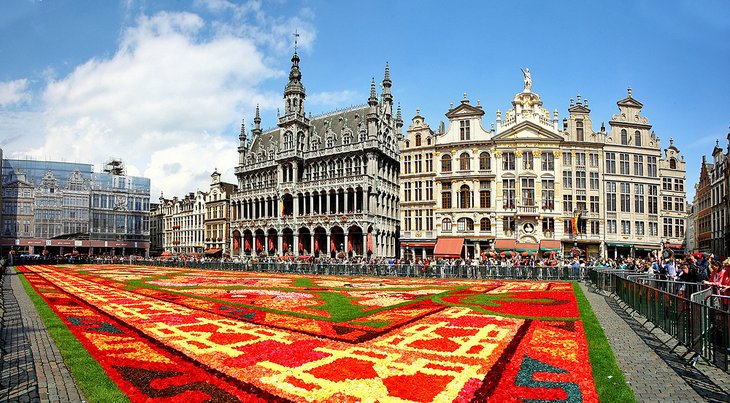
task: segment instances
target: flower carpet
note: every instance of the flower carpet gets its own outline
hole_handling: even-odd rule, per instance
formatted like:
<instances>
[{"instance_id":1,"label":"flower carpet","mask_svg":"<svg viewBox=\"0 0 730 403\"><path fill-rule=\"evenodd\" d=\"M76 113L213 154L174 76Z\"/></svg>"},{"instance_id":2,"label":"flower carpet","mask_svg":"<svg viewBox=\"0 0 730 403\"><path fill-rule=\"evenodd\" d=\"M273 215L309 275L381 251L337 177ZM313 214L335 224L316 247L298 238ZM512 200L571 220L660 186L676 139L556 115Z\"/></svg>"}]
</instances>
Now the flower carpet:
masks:
<instances>
[{"instance_id":1,"label":"flower carpet","mask_svg":"<svg viewBox=\"0 0 730 403\"><path fill-rule=\"evenodd\" d=\"M231 272L121 265L27 266L19 268L31 284L131 401L216 401L448 402L493 401L535 402L542 401L586 402L598 400L589 362L586 337L571 283L555 282L481 281L313 276Z\"/></svg>"}]
</instances>

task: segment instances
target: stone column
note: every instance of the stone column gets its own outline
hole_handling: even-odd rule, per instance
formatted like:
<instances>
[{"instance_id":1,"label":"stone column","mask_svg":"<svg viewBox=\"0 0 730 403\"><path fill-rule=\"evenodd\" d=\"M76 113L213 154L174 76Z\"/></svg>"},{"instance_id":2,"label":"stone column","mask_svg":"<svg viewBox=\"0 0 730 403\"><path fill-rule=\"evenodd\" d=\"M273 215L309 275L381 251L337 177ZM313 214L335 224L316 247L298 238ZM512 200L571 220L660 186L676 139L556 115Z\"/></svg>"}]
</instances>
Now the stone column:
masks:
<instances>
[{"instance_id":1,"label":"stone column","mask_svg":"<svg viewBox=\"0 0 730 403\"><path fill-rule=\"evenodd\" d=\"M299 236L297 232L293 233L293 242L292 249L294 253L295 257L299 255L301 251L299 249Z\"/></svg>"}]
</instances>

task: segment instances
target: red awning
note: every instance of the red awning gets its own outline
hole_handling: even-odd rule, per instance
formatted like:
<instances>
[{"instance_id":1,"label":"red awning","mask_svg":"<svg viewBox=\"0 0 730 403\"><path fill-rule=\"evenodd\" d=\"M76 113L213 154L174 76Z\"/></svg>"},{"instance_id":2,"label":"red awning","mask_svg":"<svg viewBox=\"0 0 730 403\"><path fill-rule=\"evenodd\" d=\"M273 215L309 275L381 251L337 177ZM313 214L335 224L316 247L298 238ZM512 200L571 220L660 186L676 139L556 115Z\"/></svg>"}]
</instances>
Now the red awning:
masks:
<instances>
[{"instance_id":1,"label":"red awning","mask_svg":"<svg viewBox=\"0 0 730 403\"><path fill-rule=\"evenodd\" d=\"M516 243L516 250L519 252L537 252L539 245L536 243Z\"/></svg>"},{"instance_id":2,"label":"red awning","mask_svg":"<svg viewBox=\"0 0 730 403\"><path fill-rule=\"evenodd\" d=\"M213 255L214 254L218 253L222 251L222 249L218 248L213 248L205 250L205 254Z\"/></svg>"},{"instance_id":3,"label":"red awning","mask_svg":"<svg viewBox=\"0 0 730 403\"><path fill-rule=\"evenodd\" d=\"M457 258L461 256L461 252L463 248L464 238L441 238L437 240L434 251L434 256L439 257L452 257Z\"/></svg>"},{"instance_id":4,"label":"red awning","mask_svg":"<svg viewBox=\"0 0 730 403\"><path fill-rule=\"evenodd\" d=\"M684 249L685 246L682 244L675 244L665 243L664 246L665 248L676 249Z\"/></svg>"},{"instance_id":5,"label":"red awning","mask_svg":"<svg viewBox=\"0 0 730 403\"><path fill-rule=\"evenodd\" d=\"M516 240L512 239L498 239L494 242L493 246L495 250L500 251L508 251L508 250L512 251L516 249L517 244Z\"/></svg>"},{"instance_id":6,"label":"red awning","mask_svg":"<svg viewBox=\"0 0 730 403\"><path fill-rule=\"evenodd\" d=\"M543 251L558 251L562 250L562 248L561 241L557 240L541 240L539 245L539 249Z\"/></svg>"},{"instance_id":7,"label":"red awning","mask_svg":"<svg viewBox=\"0 0 730 403\"><path fill-rule=\"evenodd\" d=\"M171 256L172 254L171 252L167 251L164 252L159 256L164 257Z\"/></svg>"}]
</instances>

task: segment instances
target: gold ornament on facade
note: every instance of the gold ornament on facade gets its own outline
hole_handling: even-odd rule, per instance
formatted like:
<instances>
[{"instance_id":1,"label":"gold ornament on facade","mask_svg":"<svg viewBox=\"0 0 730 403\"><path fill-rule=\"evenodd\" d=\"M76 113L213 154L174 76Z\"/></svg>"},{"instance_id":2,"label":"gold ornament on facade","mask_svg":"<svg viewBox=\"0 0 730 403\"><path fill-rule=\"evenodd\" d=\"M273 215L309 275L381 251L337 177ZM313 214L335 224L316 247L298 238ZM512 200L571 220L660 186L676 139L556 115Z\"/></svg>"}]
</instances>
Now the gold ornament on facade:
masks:
<instances>
[{"instance_id":1,"label":"gold ornament on facade","mask_svg":"<svg viewBox=\"0 0 730 403\"><path fill-rule=\"evenodd\" d=\"M542 155L542 150L538 149L536 150L534 150L533 153L534 156L539 157Z\"/></svg>"},{"instance_id":2,"label":"gold ornament on facade","mask_svg":"<svg viewBox=\"0 0 730 403\"><path fill-rule=\"evenodd\" d=\"M560 158L562 157L562 153L563 152L555 150L557 151L553 151L553 154L555 158Z\"/></svg>"},{"instance_id":3,"label":"gold ornament on facade","mask_svg":"<svg viewBox=\"0 0 730 403\"><path fill-rule=\"evenodd\" d=\"M519 150L515 151L515 156L517 157L521 157L523 156L523 152L522 150Z\"/></svg>"},{"instance_id":4,"label":"gold ornament on facade","mask_svg":"<svg viewBox=\"0 0 730 403\"><path fill-rule=\"evenodd\" d=\"M495 158L501 158L502 156L502 151L494 151L494 153L493 153Z\"/></svg>"}]
</instances>

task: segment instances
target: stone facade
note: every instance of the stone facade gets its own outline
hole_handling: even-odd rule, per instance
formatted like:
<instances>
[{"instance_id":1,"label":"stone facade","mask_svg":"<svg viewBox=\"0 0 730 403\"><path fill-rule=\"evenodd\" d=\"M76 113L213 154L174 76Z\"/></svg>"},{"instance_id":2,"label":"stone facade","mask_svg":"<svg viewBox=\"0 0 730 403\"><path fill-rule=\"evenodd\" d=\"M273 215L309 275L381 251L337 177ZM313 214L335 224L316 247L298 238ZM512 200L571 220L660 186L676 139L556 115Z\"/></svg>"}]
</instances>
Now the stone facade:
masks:
<instances>
[{"instance_id":1,"label":"stone facade","mask_svg":"<svg viewBox=\"0 0 730 403\"><path fill-rule=\"evenodd\" d=\"M319 116L314 118L306 113L305 102L306 94L299 65L300 59L295 51L287 86L284 91L284 113L279 116L276 129L261 130L261 119L257 108L250 139L242 123L239 148L239 164L235 170L238 181L238 191L233 194L231 204L231 255L235 257L257 255L376 256L395 256L398 231L399 155L398 141L401 135L402 120L394 112L389 69L387 64L380 97L376 94L373 80L366 105L348 108Z\"/></svg>"},{"instance_id":2,"label":"stone facade","mask_svg":"<svg viewBox=\"0 0 730 403\"><path fill-rule=\"evenodd\" d=\"M557 110L548 111L537 93L532 92L532 82L527 71L524 90L514 97L511 108L504 113L497 111L495 122L487 129L482 125L483 109L479 102L473 106L465 94L459 105L447 110L448 125L441 124L434 132L417 111L401 144L401 251L407 257L448 256L437 249L440 239L464 239L459 256L473 257L492 249L532 252L539 250L571 252L576 247L592 256L622 256L644 254L661 249L662 242L681 250L684 238L686 212L683 207L664 211L659 197L668 197L684 206L685 162L672 142L662 156L659 139L652 131L647 118L640 115L642 104L630 95L617 102L620 112L612 117L609 131L603 125L598 132L594 131L587 101L578 96L576 101L571 99L567 117L560 123ZM659 217L672 217L671 231L664 236L659 231ZM672 181L673 188L661 192L660 186L664 177Z\"/></svg>"},{"instance_id":3,"label":"stone facade","mask_svg":"<svg viewBox=\"0 0 730 403\"><path fill-rule=\"evenodd\" d=\"M231 243L229 230L230 222L230 203L232 195L237 191L237 186L233 184L222 182L220 173L215 170L211 176L212 179L209 191L206 196L205 211L205 253L210 256L229 256Z\"/></svg>"},{"instance_id":4,"label":"stone facade","mask_svg":"<svg viewBox=\"0 0 730 403\"><path fill-rule=\"evenodd\" d=\"M703 155L699 181L696 187L694 203L697 212L694 223L696 230L695 238L692 239L692 243L698 251L714 253L724 257L730 255L730 195L729 191L730 185L730 132L728 138L728 150L724 151L717 142L711 154L712 162L708 162L707 158Z\"/></svg>"},{"instance_id":5,"label":"stone facade","mask_svg":"<svg viewBox=\"0 0 730 403\"><path fill-rule=\"evenodd\" d=\"M175 197L166 200L161 194L157 210L152 214L163 216L162 223L159 229L162 233L163 254L170 254L196 256L200 257L204 254L205 245L204 241L207 192L198 191L189 193L181 199Z\"/></svg>"}]
</instances>

